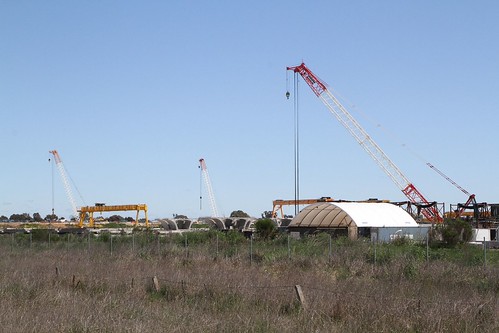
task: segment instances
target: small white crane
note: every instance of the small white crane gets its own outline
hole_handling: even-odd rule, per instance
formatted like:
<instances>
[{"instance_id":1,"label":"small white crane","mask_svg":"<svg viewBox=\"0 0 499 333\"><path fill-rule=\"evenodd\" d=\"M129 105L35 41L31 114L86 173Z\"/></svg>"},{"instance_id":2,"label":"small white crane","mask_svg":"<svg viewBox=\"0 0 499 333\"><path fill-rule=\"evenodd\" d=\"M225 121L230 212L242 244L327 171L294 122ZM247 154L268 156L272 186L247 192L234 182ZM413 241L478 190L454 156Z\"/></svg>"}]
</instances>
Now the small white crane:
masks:
<instances>
[{"instance_id":1,"label":"small white crane","mask_svg":"<svg viewBox=\"0 0 499 333\"><path fill-rule=\"evenodd\" d=\"M200 165L199 166L201 170L202 177L204 178L205 183L208 193L212 211L212 217L220 217L215 200L215 199L210 179L208 171L205 160L202 157L199 161ZM201 196L200 199L202 198Z\"/></svg>"},{"instance_id":2,"label":"small white crane","mask_svg":"<svg viewBox=\"0 0 499 333\"><path fill-rule=\"evenodd\" d=\"M78 213L76 203L73 196L71 189L71 187L68 180L64 166L60 157L56 149L51 151L48 152L52 154L53 154L55 161L56 164L62 179L66 193L70 202L72 209L73 216L76 218L78 217Z\"/></svg>"}]
</instances>

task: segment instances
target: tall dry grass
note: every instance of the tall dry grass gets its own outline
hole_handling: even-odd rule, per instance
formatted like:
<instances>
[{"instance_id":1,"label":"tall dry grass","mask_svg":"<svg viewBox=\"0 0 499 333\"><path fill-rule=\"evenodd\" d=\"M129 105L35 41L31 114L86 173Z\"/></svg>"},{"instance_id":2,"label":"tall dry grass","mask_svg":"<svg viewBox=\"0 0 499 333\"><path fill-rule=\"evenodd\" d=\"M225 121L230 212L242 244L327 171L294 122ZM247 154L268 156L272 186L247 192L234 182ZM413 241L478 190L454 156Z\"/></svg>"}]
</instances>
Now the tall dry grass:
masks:
<instances>
[{"instance_id":1,"label":"tall dry grass","mask_svg":"<svg viewBox=\"0 0 499 333\"><path fill-rule=\"evenodd\" d=\"M286 248L279 256L271 246L255 242L253 260L248 256L249 240L219 244L217 257L213 240L206 243L201 242L183 248L181 242L151 243L148 247L137 243L134 251L128 246L116 246L111 254L108 243L92 243L90 247L61 245L50 248L45 246L13 247L7 243L0 246L4 254L0 262L0 327L3 332L333 332L497 332L499 328L499 266L469 265L438 259L427 262L412 255L382 257L383 249L379 249L380 259L374 264L369 246L357 243L335 244L333 255L328 257L328 249L298 255L300 243L296 243L290 260ZM306 302L305 310L295 295L294 285L302 286ZM157 292L152 282L154 276L158 277L160 288Z\"/></svg>"}]
</instances>

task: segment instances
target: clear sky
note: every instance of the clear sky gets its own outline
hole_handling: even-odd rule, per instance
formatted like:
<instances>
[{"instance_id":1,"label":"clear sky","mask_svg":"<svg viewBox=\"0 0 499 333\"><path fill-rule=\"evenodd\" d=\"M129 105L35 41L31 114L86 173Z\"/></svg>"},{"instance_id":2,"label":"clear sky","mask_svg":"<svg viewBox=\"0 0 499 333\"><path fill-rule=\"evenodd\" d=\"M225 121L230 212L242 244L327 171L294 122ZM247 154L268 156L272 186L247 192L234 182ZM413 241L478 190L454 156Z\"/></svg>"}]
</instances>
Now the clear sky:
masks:
<instances>
[{"instance_id":1,"label":"clear sky","mask_svg":"<svg viewBox=\"0 0 499 333\"><path fill-rule=\"evenodd\" d=\"M211 214L206 190L200 210L200 157L206 160L219 211L226 215L237 209L255 216L272 209L272 199L294 199L293 98L286 100L286 67L303 62L346 100L345 105L392 160L428 199L448 203L465 202L468 197L425 165L429 161L483 202L499 203L497 166L499 162L499 2L495 1L186 1L0 1L0 100L1 132L0 215L39 212L43 217L51 212L53 187L56 215L70 217L71 208L57 170L53 178L49 150L57 149L84 202L73 188L78 205L147 203L151 218L169 217L176 213L196 217ZM300 170L300 198L326 197L349 200L379 199L406 200L402 193L360 147L301 80L299 84Z\"/></svg>"}]
</instances>

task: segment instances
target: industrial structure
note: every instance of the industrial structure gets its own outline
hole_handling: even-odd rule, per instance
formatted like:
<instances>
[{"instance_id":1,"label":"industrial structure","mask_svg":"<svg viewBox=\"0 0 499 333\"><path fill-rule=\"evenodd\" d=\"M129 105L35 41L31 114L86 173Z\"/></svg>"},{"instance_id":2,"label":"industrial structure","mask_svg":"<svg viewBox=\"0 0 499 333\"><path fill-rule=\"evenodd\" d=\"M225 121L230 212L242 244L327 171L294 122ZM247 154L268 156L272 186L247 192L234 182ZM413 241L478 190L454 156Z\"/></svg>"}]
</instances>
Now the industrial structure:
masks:
<instances>
[{"instance_id":1,"label":"industrial structure","mask_svg":"<svg viewBox=\"0 0 499 333\"><path fill-rule=\"evenodd\" d=\"M212 213L212 217L218 217L220 216L218 211L212 186L207 167L205 160L202 157L199 161L199 167L201 171L201 176L204 180L208 194L210 202ZM200 199L202 202L202 196L200 193Z\"/></svg>"},{"instance_id":2,"label":"industrial structure","mask_svg":"<svg viewBox=\"0 0 499 333\"><path fill-rule=\"evenodd\" d=\"M366 151L412 203L420 203L424 205L421 212L428 221L439 223L443 222L443 218L435 206L436 202L429 202L425 197L391 160L344 107L334 95L329 91L324 83L302 63L301 65L287 68L295 73L300 74L318 98L325 104L328 109L356 140L361 146Z\"/></svg>"},{"instance_id":3,"label":"industrial structure","mask_svg":"<svg viewBox=\"0 0 499 333\"><path fill-rule=\"evenodd\" d=\"M140 211L144 211L145 215L145 223L146 227L149 227L149 223L147 213L147 204L122 205L113 205L107 206L101 203L101 204L98 203L93 206L84 206L79 209L79 226L81 229L84 225L84 222L88 214L88 221L89 227L94 227L94 220L93 213L96 212L101 213L105 212L126 211L136 211L136 217L134 225L137 226L139 219L139 215Z\"/></svg>"},{"instance_id":4,"label":"industrial structure","mask_svg":"<svg viewBox=\"0 0 499 333\"><path fill-rule=\"evenodd\" d=\"M70 202L73 214L75 218L78 216L78 211L77 207L76 202L74 199L69 181L66 172L65 168L59 154L56 149L48 152L54 156L54 158L55 162L61 176L66 193ZM54 212L51 213L54 214Z\"/></svg>"},{"instance_id":5,"label":"industrial structure","mask_svg":"<svg viewBox=\"0 0 499 333\"><path fill-rule=\"evenodd\" d=\"M489 205L485 202L481 203L477 203L475 194L470 193L432 164L427 162L426 165L462 192L468 197L464 204L450 205L450 212L446 212L443 203L440 204L435 201L428 201L418 188L411 182L407 178L401 171L389 158L338 100L328 89L325 82L321 81L303 62L298 66L287 67L287 69L301 76L319 99L323 102L328 109L356 140L405 195L409 201L394 204L406 207L406 211L418 219L422 214L423 220L434 223L442 223L444 217L453 219L462 218L475 221L477 227L481 225L486 227L491 224L491 220L496 214L496 205ZM290 94L286 91L286 97L289 98Z\"/></svg>"},{"instance_id":6,"label":"industrial structure","mask_svg":"<svg viewBox=\"0 0 499 333\"><path fill-rule=\"evenodd\" d=\"M306 207L292 220L288 227L289 232L309 233L314 232L326 232L340 236L347 236L351 239L357 239L358 236L365 236L369 237L373 228L413 228L419 226L412 216L399 206L384 202L317 202Z\"/></svg>"},{"instance_id":7,"label":"industrial structure","mask_svg":"<svg viewBox=\"0 0 499 333\"><path fill-rule=\"evenodd\" d=\"M288 200L284 200L278 199L273 201L273 208L271 216L273 218L277 218L278 216L278 211L280 214L280 218L285 218L284 212L283 209L284 206L293 206L306 205L315 203L320 202L330 202L335 200L328 197L322 197L318 199L310 199Z\"/></svg>"},{"instance_id":8,"label":"industrial structure","mask_svg":"<svg viewBox=\"0 0 499 333\"><path fill-rule=\"evenodd\" d=\"M335 200L330 197L323 197L316 199L300 199L298 187L295 183L295 200L274 200L272 212L265 212L265 217L270 217L278 227L284 227L291 232L305 233L323 231L337 235L345 235L352 239L362 236L373 237L376 228L395 228L395 232L403 233L406 228L418 228L418 222L442 223L445 218L461 218L476 222L476 227L479 228L479 221L485 222L481 225L497 228L499 221L499 204L477 203L475 196L466 190L429 162L425 164L469 197L464 204L450 205L450 211L445 212L445 204L427 200L420 190L411 182L375 142L332 93L328 89L326 83L320 79L302 62L299 66L286 67L288 71L294 71L296 79L301 76L314 93L391 180L409 200L401 202L391 202L387 200L369 199L365 201L354 201ZM204 182L211 209L211 216L200 218L196 221L188 218L157 219L163 229L170 231L181 231L190 230L193 224L201 223L222 231L238 230L244 233L251 233L256 219L251 217L239 218L224 218L219 214L211 181L205 159L201 158L199 162L200 176L200 208L202 208L202 186ZM94 228L94 212L136 211L135 227L138 223L140 211L145 212L145 226L149 227L146 204L121 205L107 205L97 203L93 206L86 206L78 208L74 199L67 173L57 150L51 150L52 154L62 179L74 216L79 216L78 225L82 229L87 221L89 227ZM295 217L285 216L283 207L295 205ZM301 205L309 205L300 211L296 208ZM494 237L499 233L499 227L495 232ZM298 174L295 169L295 182ZM286 91L286 98L291 95Z\"/></svg>"}]
</instances>

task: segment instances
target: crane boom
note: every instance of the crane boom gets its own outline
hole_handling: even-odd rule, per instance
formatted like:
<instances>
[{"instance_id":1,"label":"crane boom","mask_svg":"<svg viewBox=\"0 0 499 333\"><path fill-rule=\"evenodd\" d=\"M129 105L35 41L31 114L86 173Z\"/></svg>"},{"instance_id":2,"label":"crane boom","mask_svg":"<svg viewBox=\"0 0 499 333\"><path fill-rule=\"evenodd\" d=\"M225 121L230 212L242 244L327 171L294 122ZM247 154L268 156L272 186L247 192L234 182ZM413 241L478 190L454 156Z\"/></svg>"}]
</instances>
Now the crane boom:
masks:
<instances>
[{"instance_id":1,"label":"crane boom","mask_svg":"<svg viewBox=\"0 0 499 333\"><path fill-rule=\"evenodd\" d=\"M406 196L414 204L423 203L421 211L424 217L431 221L440 222L443 220L437 208L428 201L423 195L407 178L393 162L389 158L338 100L327 88L325 83L320 80L303 62L300 66L287 67L287 70L300 74L315 94L325 105L328 109L356 140L361 146L374 160L388 176Z\"/></svg>"},{"instance_id":2,"label":"crane boom","mask_svg":"<svg viewBox=\"0 0 499 333\"><path fill-rule=\"evenodd\" d=\"M469 205L476 205L476 201L475 194L471 194L466 190L449 177L446 175L436 167L430 163L426 163L428 167L429 167L452 184L453 185L466 195L468 196L468 198L465 204L460 207L456 212L455 217L459 218L467 207L469 207Z\"/></svg>"},{"instance_id":3,"label":"crane boom","mask_svg":"<svg viewBox=\"0 0 499 333\"><path fill-rule=\"evenodd\" d=\"M209 197L211 207L212 211L212 217L219 217L219 215L212 187L211 182L206 164L205 160L202 157L199 161L201 170L207 189Z\"/></svg>"},{"instance_id":4,"label":"crane boom","mask_svg":"<svg viewBox=\"0 0 499 333\"><path fill-rule=\"evenodd\" d=\"M55 161L63 182L65 190L71 205L73 214L76 219L78 216L78 212L75 200L74 199L68 179L66 174L65 169L59 154L58 154L57 150L48 151L54 156Z\"/></svg>"}]
</instances>

